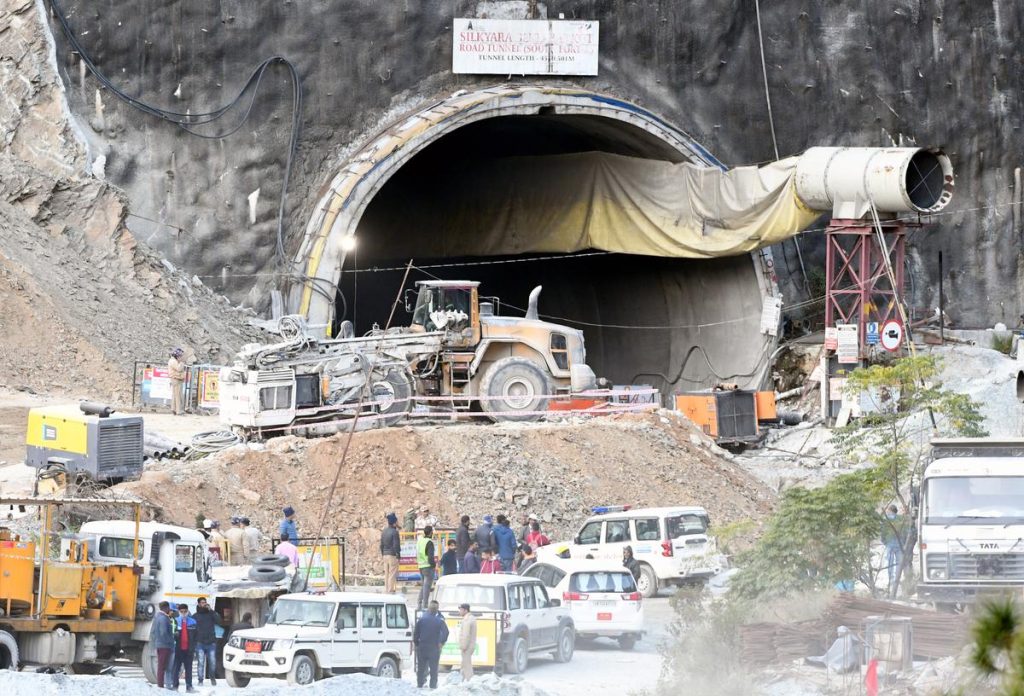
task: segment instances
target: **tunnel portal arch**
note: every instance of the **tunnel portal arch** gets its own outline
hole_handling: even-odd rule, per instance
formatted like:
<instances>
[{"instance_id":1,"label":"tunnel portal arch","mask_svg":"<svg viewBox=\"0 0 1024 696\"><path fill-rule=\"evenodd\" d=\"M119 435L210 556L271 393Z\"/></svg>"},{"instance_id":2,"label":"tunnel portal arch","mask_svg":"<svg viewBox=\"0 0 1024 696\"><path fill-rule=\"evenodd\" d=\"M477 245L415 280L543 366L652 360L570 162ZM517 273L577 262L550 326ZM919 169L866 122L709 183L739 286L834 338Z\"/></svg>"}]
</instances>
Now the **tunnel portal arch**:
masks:
<instances>
[{"instance_id":1,"label":"tunnel portal arch","mask_svg":"<svg viewBox=\"0 0 1024 696\"><path fill-rule=\"evenodd\" d=\"M379 212L403 204L400 181L411 178L417 162L433 156L435 165L457 155L454 143L473 145L474 131L494 142L527 138L533 147L545 139L541 129L523 133L524 123L538 124L549 130L547 144L577 139L576 151L595 150L659 160L722 167L721 163L687 134L642 107L610 96L581 90L539 86L499 86L472 92L460 92L416 111L377 133L341 167L322 191L306 229L296 260L306 279L290 289L289 308L306 316L310 324L329 325L334 317L333 288L340 284L348 253L342 241L359 233L360 257L367 227L381 219ZM684 391L731 379L747 386L762 381L769 346L757 330L763 295L773 289L761 252L728 259L699 260L601 255L560 273L545 272L541 308L557 318L575 319L586 335L589 359L599 373L618 382L646 381L667 390ZM495 266L490 273L492 291L496 286L520 301L529 275ZM371 316L382 323L395 293L393 276L372 295L360 287L360 298L371 296ZM391 235L409 249L376 250L372 262L398 263L415 255L415 239ZM623 326L639 326L651 334L639 338ZM478 280L472 267L461 272Z\"/></svg>"}]
</instances>

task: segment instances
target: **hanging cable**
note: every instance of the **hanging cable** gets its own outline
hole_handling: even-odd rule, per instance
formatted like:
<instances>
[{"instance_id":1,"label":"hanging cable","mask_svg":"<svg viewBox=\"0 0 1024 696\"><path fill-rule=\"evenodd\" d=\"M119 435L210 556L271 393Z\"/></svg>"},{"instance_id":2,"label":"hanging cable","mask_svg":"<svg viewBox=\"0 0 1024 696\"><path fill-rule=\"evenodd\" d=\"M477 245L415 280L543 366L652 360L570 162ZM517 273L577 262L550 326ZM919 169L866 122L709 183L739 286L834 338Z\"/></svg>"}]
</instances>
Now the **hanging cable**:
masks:
<instances>
[{"instance_id":1,"label":"hanging cable","mask_svg":"<svg viewBox=\"0 0 1024 696\"><path fill-rule=\"evenodd\" d=\"M302 106L301 82L296 68L288 59L276 55L263 61L255 68L234 98L224 105L210 111L196 113L178 112L152 105L127 93L112 82L98 67L81 44L58 0L48 0L51 9L69 44L95 78L116 97L136 109L153 117L172 123L191 135L205 139L223 139L235 133L247 122L253 109L260 84L267 70L275 64L281 64L286 68L292 83L292 122L278 211L275 250L275 258L281 267L289 265L285 253L284 221L286 216L286 200L298 145ZM237 123L221 132L210 134L199 132L194 127L210 124L220 119L241 102L246 93L250 93L249 101Z\"/></svg>"},{"instance_id":2,"label":"hanging cable","mask_svg":"<svg viewBox=\"0 0 1024 696\"><path fill-rule=\"evenodd\" d=\"M779 153L774 125L766 67L761 21L761 15L760 11L759 0L755 0L756 20L764 84L767 109L775 159L779 160Z\"/></svg>"}]
</instances>

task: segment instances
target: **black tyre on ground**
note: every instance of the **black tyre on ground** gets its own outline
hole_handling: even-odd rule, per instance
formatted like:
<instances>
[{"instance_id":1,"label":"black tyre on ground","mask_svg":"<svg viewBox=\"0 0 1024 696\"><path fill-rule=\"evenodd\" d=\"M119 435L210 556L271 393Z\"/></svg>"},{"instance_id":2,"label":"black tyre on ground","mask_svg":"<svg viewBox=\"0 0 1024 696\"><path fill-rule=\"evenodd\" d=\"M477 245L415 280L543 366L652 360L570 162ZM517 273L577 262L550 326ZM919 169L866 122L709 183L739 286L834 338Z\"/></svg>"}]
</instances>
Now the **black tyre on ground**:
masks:
<instances>
[{"instance_id":1,"label":"black tyre on ground","mask_svg":"<svg viewBox=\"0 0 1024 696\"><path fill-rule=\"evenodd\" d=\"M525 638L520 636L515 639L508 659L505 666L505 672L509 674L521 674L527 669L529 656L527 642Z\"/></svg>"},{"instance_id":2,"label":"black tyre on ground","mask_svg":"<svg viewBox=\"0 0 1024 696\"><path fill-rule=\"evenodd\" d=\"M640 577L637 581L637 589L645 599L653 597L658 593L658 579L652 568L648 565L642 563Z\"/></svg>"},{"instance_id":3,"label":"black tyre on ground","mask_svg":"<svg viewBox=\"0 0 1024 696\"><path fill-rule=\"evenodd\" d=\"M313 660L309 656L303 655L297 655L293 660L293 664L287 676L288 683L294 685L305 685L312 684L316 679L316 666Z\"/></svg>"},{"instance_id":4,"label":"black tyre on ground","mask_svg":"<svg viewBox=\"0 0 1024 696\"><path fill-rule=\"evenodd\" d=\"M371 388L372 400L376 405L381 424L385 426L390 426L402 421L411 410L413 405L412 398L412 380L406 372L397 368L391 368L384 376L374 373Z\"/></svg>"},{"instance_id":5,"label":"black tyre on ground","mask_svg":"<svg viewBox=\"0 0 1024 696\"><path fill-rule=\"evenodd\" d=\"M153 648L152 643L147 641L143 646L140 657L140 666L147 681L151 684L157 684L157 654L155 648Z\"/></svg>"},{"instance_id":6,"label":"black tyre on ground","mask_svg":"<svg viewBox=\"0 0 1024 696\"><path fill-rule=\"evenodd\" d=\"M627 651L631 650L635 647L637 640L636 636L630 635L624 635L618 637L618 643L621 649Z\"/></svg>"},{"instance_id":7,"label":"black tyre on ground","mask_svg":"<svg viewBox=\"0 0 1024 696\"><path fill-rule=\"evenodd\" d=\"M558 642L554 656L555 661L561 663L566 663L571 661L574 653L575 641L575 630L566 626L561 629Z\"/></svg>"},{"instance_id":8,"label":"black tyre on ground","mask_svg":"<svg viewBox=\"0 0 1024 696\"><path fill-rule=\"evenodd\" d=\"M385 678L401 678L400 670L397 662L391 657L385 656L380 658L379 662L372 672L374 676Z\"/></svg>"},{"instance_id":9,"label":"black tyre on ground","mask_svg":"<svg viewBox=\"0 0 1024 696\"><path fill-rule=\"evenodd\" d=\"M538 421L542 414L538 413L547 410L549 399L545 398L553 392L547 370L528 358L506 357L495 362L487 368L480 382L479 392L481 397L480 406L492 421Z\"/></svg>"}]
</instances>

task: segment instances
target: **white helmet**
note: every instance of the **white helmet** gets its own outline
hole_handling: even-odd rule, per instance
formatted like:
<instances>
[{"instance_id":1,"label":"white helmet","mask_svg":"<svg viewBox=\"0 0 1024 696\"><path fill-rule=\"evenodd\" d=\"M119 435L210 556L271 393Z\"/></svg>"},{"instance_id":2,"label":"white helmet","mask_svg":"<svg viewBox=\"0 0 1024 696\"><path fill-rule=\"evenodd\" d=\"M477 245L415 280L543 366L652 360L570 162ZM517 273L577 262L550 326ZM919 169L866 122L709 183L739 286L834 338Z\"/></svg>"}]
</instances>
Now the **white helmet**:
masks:
<instances>
[{"instance_id":1,"label":"white helmet","mask_svg":"<svg viewBox=\"0 0 1024 696\"><path fill-rule=\"evenodd\" d=\"M212 527L212 520L208 518L205 518L202 523L203 528L206 529L211 529Z\"/></svg>"}]
</instances>

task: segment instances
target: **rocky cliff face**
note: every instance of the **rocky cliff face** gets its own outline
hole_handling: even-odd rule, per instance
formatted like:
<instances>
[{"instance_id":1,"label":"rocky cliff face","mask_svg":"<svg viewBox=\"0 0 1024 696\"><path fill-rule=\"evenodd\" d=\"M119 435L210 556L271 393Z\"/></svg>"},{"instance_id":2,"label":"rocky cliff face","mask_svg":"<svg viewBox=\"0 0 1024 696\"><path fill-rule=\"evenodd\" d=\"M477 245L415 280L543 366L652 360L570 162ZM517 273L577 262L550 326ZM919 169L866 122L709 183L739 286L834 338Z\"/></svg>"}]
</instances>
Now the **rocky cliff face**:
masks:
<instances>
[{"instance_id":1,"label":"rocky cliff face","mask_svg":"<svg viewBox=\"0 0 1024 696\"><path fill-rule=\"evenodd\" d=\"M937 305L937 251L945 251L947 310L960 324L1016 323L1022 286L1019 173L1015 179L1022 139L1019 128L1024 73L1014 39L1024 31L1024 7L1014 1L924 0L778 0L762 7L763 41L779 154L785 156L815 145L939 144L952 156L957 173L956 213L940 216L935 227L914 234L912 304L922 309ZM319 190L350 149L406 110L453 91L495 81L451 74L451 19L458 16L527 16L532 2L346 1L163 2L62 0L70 22L93 61L129 93L178 111L205 111L231 99L260 60L277 53L296 64L303 81L302 137L289 202L289 229L299 233ZM292 105L287 73L275 68L267 73L246 124L227 140L202 140L127 107L97 86L51 22L57 35L57 57L73 110L89 138L89 161L127 191L138 216L127 223L145 241L218 288L257 303L273 280L275 220ZM600 76L568 82L639 102L691 134L729 165L773 159L753 0L678 1L553 0L536 8L539 14L601 21ZM808 264L820 266L821 233L803 237ZM244 102L221 123L203 132L218 132L246 109ZM797 267L791 242L778 265Z\"/></svg>"}]
</instances>

